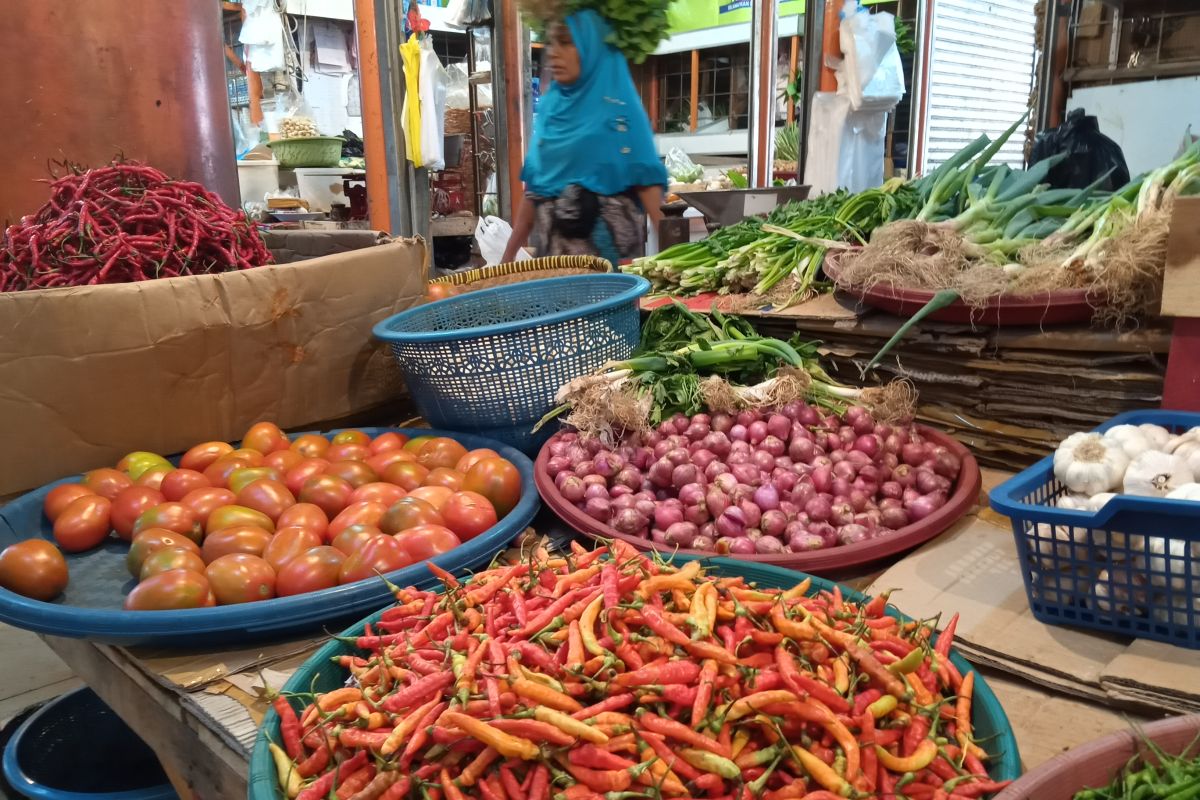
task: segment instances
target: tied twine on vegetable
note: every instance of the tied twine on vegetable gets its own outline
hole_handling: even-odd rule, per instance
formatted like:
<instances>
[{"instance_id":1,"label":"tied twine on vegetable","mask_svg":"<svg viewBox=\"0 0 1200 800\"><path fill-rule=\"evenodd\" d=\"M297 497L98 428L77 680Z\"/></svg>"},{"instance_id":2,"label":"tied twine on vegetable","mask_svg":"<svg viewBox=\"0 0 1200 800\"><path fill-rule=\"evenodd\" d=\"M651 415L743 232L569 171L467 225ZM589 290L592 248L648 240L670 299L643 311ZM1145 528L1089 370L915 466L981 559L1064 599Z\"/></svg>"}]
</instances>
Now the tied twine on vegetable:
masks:
<instances>
[{"instance_id":1,"label":"tied twine on vegetable","mask_svg":"<svg viewBox=\"0 0 1200 800\"><path fill-rule=\"evenodd\" d=\"M916 394L910 382L899 380L880 387L857 389L836 382L819 363L816 344L794 338L788 342L759 335L745 318L720 313L715 303L707 316L692 311L677 301L652 311L643 326L641 343L630 359L606 364L594 373L576 378L560 388L554 401L559 404L540 421L534 430L569 411L564 421L585 436L596 436L610 445L626 433L642 432L677 413L690 416L707 409L714 412L781 407L795 401L804 400L839 414L854 404L865 405L880 422L910 421L915 410Z\"/></svg>"}]
</instances>

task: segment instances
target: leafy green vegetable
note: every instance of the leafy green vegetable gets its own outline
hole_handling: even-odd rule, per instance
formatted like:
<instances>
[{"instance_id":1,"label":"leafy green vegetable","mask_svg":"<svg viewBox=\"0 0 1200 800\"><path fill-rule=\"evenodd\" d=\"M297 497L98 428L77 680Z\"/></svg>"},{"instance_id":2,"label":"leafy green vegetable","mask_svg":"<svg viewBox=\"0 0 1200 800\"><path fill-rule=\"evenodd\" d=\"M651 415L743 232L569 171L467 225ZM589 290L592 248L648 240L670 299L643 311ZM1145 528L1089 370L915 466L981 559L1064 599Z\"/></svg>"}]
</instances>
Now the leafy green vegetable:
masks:
<instances>
[{"instance_id":1,"label":"leafy green vegetable","mask_svg":"<svg viewBox=\"0 0 1200 800\"><path fill-rule=\"evenodd\" d=\"M608 21L613 30L607 41L624 54L631 63L642 64L668 34L667 10L672 0L526 0L522 4L526 25L540 35L549 23L561 20L578 11L588 9L594 10Z\"/></svg>"}]
</instances>

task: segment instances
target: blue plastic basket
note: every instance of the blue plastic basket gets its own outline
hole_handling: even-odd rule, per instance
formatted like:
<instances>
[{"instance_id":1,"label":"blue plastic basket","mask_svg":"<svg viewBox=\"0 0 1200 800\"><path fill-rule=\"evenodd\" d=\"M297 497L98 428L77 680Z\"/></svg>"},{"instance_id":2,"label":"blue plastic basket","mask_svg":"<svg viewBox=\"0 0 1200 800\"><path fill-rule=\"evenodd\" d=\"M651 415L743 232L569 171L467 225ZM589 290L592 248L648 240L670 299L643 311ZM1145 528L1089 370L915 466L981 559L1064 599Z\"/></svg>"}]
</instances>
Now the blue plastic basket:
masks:
<instances>
[{"instance_id":1,"label":"blue plastic basket","mask_svg":"<svg viewBox=\"0 0 1200 800\"><path fill-rule=\"evenodd\" d=\"M127 646L200 647L235 644L281 638L320 629L324 625L339 626L389 602L392 596L384 581L370 578L319 591L250 603L180 610L123 611L124 596L134 585L124 563L129 544L111 538L100 547L80 553L65 554L70 572L70 582L63 595L47 603L0 588L0 621L42 634L82 638ZM358 429L373 437L390 430L410 435L451 436L470 448L493 448L516 465L522 478L521 499L511 512L484 533L430 560L453 574L486 564L528 525L540 507L531 461L516 450L486 438L437 430L368 427ZM31 537L52 540L52 527L42 512L45 495L56 485L79 480L77 476L44 486L0 508L0 548ZM438 582L425 564L414 564L385 575L399 585L429 586Z\"/></svg>"},{"instance_id":2,"label":"blue plastic basket","mask_svg":"<svg viewBox=\"0 0 1200 800\"><path fill-rule=\"evenodd\" d=\"M649 282L639 277L616 273L552 278L490 288L416 307L382 321L373 328L376 337L389 343L419 412L434 426L467 431L499 440L532 455L553 432L552 425L535 435L530 429L554 406L554 395L562 385L611 361L628 358L641 337L637 299L649 290Z\"/></svg>"},{"instance_id":3,"label":"blue plastic basket","mask_svg":"<svg viewBox=\"0 0 1200 800\"><path fill-rule=\"evenodd\" d=\"M992 757L988 760L990 778L997 781L1014 780L1021 774L1020 754L1014 734L1002 706L982 675L976 673L973 710L975 735ZM343 632L340 638L330 641L317 651L294 673L281 690L285 694L332 691L345 685L349 672L337 662L338 656L359 654L352 641L363 632L364 624L375 623L385 611L380 611ZM721 557L699 557L677 554L667 560L677 563L698 560L715 575L731 577L741 576L760 587L782 589L791 588L807 577L811 577L810 594L834 589L835 582L775 566L761 565ZM269 742L280 742L279 718L273 708L268 710L259 731L249 763L249 800L285 800L278 788L278 778L268 747ZM952 648L951 659L962 675L975 669ZM842 585L842 596L854 602L865 603L866 596ZM887 613L902 620L908 619L888 605Z\"/></svg>"},{"instance_id":4,"label":"blue plastic basket","mask_svg":"<svg viewBox=\"0 0 1200 800\"><path fill-rule=\"evenodd\" d=\"M1053 477L1053 458L1048 456L991 491L990 506L1011 520L1029 604L1036 619L1049 624L1068 624L1118 634L1153 639L1191 648L1200 648L1200 535L1200 502L1118 495L1096 512L1061 509L1053 505L1066 488ZM1200 425L1200 414L1155 410L1122 413L1095 430L1102 432L1119 424L1156 424L1177 432Z\"/></svg>"},{"instance_id":5,"label":"blue plastic basket","mask_svg":"<svg viewBox=\"0 0 1200 800\"><path fill-rule=\"evenodd\" d=\"M37 800L169 800L177 797L151 748L130 729L90 688L85 687L64 695L43 706L25 721L9 741L3 752L3 774L14 790L23 796Z\"/></svg>"}]
</instances>

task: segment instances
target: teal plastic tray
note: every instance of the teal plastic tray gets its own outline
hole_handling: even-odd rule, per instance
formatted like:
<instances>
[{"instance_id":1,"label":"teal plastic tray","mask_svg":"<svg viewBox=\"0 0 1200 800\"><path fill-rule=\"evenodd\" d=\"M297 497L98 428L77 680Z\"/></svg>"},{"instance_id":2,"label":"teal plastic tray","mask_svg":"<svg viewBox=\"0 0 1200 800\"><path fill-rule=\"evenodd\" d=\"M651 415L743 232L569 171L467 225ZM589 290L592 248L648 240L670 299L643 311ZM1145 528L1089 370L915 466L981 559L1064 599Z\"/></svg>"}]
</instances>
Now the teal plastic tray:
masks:
<instances>
[{"instance_id":1,"label":"teal plastic tray","mask_svg":"<svg viewBox=\"0 0 1200 800\"><path fill-rule=\"evenodd\" d=\"M973 709L976 735L992 754L990 776L996 781L1015 780L1021 775L1021 763L1017 743L1003 708L982 675L977 673L974 691ZM323 646L297 670L283 688L284 693L325 692L342 687L348 676L348 671L332 662L339 656L357 654L350 642L335 639ZM268 748L269 741L279 741L279 719L273 709L268 711L258 735L250 762L248 800L285 800L278 788L277 775ZM677 562L700 560L706 568L721 576L742 577L764 588L790 588L808 576L804 573L773 566L759 565L718 557L700 557L675 556ZM383 610L342 632L341 639L352 639L362 634L365 624L377 622ZM835 583L812 575L812 593L833 589ZM950 658L962 674L974 669L970 663L952 650ZM842 586L841 591L846 599L862 603L867 596ZM908 619L889 607L888 613L903 620Z\"/></svg>"}]
</instances>

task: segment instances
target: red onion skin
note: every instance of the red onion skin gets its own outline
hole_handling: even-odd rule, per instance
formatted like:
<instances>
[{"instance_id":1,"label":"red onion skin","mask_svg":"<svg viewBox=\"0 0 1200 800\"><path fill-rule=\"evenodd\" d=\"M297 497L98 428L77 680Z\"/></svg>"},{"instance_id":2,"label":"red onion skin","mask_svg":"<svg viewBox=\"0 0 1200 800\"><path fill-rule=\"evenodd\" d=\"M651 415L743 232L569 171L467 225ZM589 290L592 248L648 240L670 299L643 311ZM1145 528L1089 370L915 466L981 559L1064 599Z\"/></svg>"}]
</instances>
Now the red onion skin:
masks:
<instances>
[{"instance_id":1,"label":"red onion skin","mask_svg":"<svg viewBox=\"0 0 1200 800\"><path fill-rule=\"evenodd\" d=\"M607 488L607 483L603 477L595 474L590 474L581 478L586 486L590 486L594 485Z\"/></svg>"},{"instance_id":2,"label":"red onion skin","mask_svg":"<svg viewBox=\"0 0 1200 800\"><path fill-rule=\"evenodd\" d=\"M765 440L768 434L766 423L760 420L756 420L747 426L747 437L749 442L753 445L758 445Z\"/></svg>"},{"instance_id":3,"label":"red onion skin","mask_svg":"<svg viewBox=\"0 0 1200 800\"><path fill-rule=\"evenodd\" d=\"M828 522L839 527L853 522L855 510L848 502L843 501L832 504Z\"/></svg>"},{"instance_id":4,"label":"red onion skin","mask_svg":"<svg viewBox=\"0 0 1200 800\"><path fill-rule=\"evenodd\" d=\"M737 478L730 472L726 472L713 479L712 484L727 495L731 494L739 484Z\"/></svg>"},{"instance_id":5,"label":"red onion skin","mask_svg":"<svg viewBox=\"0 0 1200 800\"><path fill-rule=\"evenodd\" d=\"M735 505L740 505L745 501L752 501L755 487L745 484L738 484L731 494L731 503Z\"/></svg>"},{"instance_id":6,"label":"red onion skin","mask_svg":"<svg viewBox=\"0 0 1200 800\"><path fill-rule=\"evenodd\" d=\"M567 475L563 482L558 488L563 497L570 502L575 503L583 501L586 487L582 480L577 476L571 475Z\"/></svg>"},{"instance_id":7,"label":"red onion skin","mask_svg":"<svg viewBox=\"0 0 1200 800\"><path fill-rule=\"evenodd\" d=\"M831 504L826 495L819 495L805 503L805 513L807 513L811 520L818 522L824 522L829 520L832 510Z\"/></svg>"},{"instance_id":8,"label":"red onion skin","mask_svg":"<svg viewBox=\"0 0 1200 800\"><path fill-rule=\"evenodd\" d=\"M934 494L923 495L905 503L905 508L911 520L916 522L926 518L945 503L945 496L936 493ZM937 502L937 497L941 497L941 503Z\"/></svg>"},{"instance_id":9,"label":"red onion skin","mask_svg":"<svg viewBox=\"0 0 1200 800\"><path fill-rule=\"evenodd\" d=\"M705 505L711 515L715 517L720 515L730 504L729 498L725 493L715 486L710 486L705 496Z\"/></svg>"},{"instance_id":10,"label":"red onion skin","mask_svg":"<svg viewBox=\"0 0 1200 800\"><path fill-rule=\"evenodd\" d=\"M595 455L605 448L603 444L598 438L590 438L583 441L583 445L587 451L590 457Z\"/></svg>"},{"instance_id":11,"label":"red onion skin","mask_svg":"<svg viewBox=\"0 0 1200 800\"><path fill-rule=\"evenodd\" d=\"M609 496L608 488L603 484L585 484L584 500L589 500L594 498L598 498L608 500Z\"/></svg>"},{"instance_id":12,"label":"red onion skin","mask_svg":"<svg viewBox=\"0 0 1200 800\"><path fill-rule=\"evenodd\" d=\"M651 483L660 488L664 488L671 485L672 477L674 468L671 462L664 459L660 459L651 465L648 471L648 477Z\"/></svg>"},{"instance_id":13,"label":"red onion skin","mask_svg":"<svg viewBox=\"0 0 1200 800\"><path fill-rule=\"evenodd\" d=\"M816 445L810 440L793 438L789 444L787 452L789 457L795 462L810 463L817 453Z\"/></svg>"},{"instance_id":14,"label":"red onion skin","mask_svg":"<svg viewBox=\"0 0 1200 800\"><path fill-rule=\"evenodd\" d=\"M828 460L834 465L846 461L847 457L847 452L838 447L836 446L828 452Z\"/></svg>"},{"instance_id":15,"label":"red onion skin","mask_svg":"<svg viewBox=\"0 0 1200 800\"><path fill-rule=\"evenodd\" d=\"M835 496L839 496L843 497L849 494L852 489L852 482L842 478L836 478L832 479L830 492Z\"/></svg>"},{"instance_id":16,"label":"red onion skin","mask_svg":"<svg viewBox=\"0 0 1200 800\"><path fill-rule=\"evenodd\" d=\"M860 450L854 449L846 452L846 460L857 469L874 464L873 457Z\"/></svg>"},{"instance_id":17,"label":"red onion skin","mask_svg":"<svg viewBox=\"0 0 1200 800\"><path fill-rule=\"evenodd\" d=\"M672 416L671 420L677 432L682 433L690 423L690 419L681 413L678 413Z\"/></svg>"},{"instance_id":18,"label":"red onion skin","mask_svg":"<svg viewBox=\"0 0 1200 800\"><path fill-rule=\"evenodd\" d=\"M950 488L950 484L949 480L925 468L918 468L916 475L915 487L918 492L922 494L930 494L936 492L947 492Z\"/></svg>"},{"instance_id":19,"label":"red onion skin","mask_svg":"<svg viewBox=\"0 0 1200 800\"><path fill-rule=\"evenodd\" d=\"M684 447L679 447L671 449L665 456L665 459L675 466L687 464L690 462L690 452Z\"/></svg>"},{"instance_id":20,"label":"red onion skin","mask_svg":"<svg viewBox=\"0 0 1200 800\"><path fill-rule=\"evenodd\" d=\"M687 428L684 435L689 439L694 442L702 440L709 434L710 430L709 424L693 422Z\"/></svg>"},{"instance_id":21,"label":"red onion skin","mask_svg":"<svg viewBox=\"0 0 1200 800\"><path fill-rule=\"evenodd\" d=\"M825 549L827 545L825 539L821 536L810 532L806 530L802 530L788 537L788 546L794 552L810 552Z\"/></svg>"},{"instance_id":22,"label":"red onion skin","mask_svg":"<svg viewBox=\"0 0 1200 800\"><path fill-rule=\"evenodd\" d=\"M698 527L689 522L676 523L665 530L665 536L667 543L683 548L691 548L695 537L698 533Z\"/></svg>"},{"instance_id":23,"label":"red onion skin","mask_svg":"<svg viewBox=\"0 0 1200 800\"><path fill-rule=\"evenodd\" d=\"M836 530L833 526L826 522L814 522L809 525L809 532L822 537L826 547L835 547L839 545L836 534Z\"/></svg>"},{"instance_id":24,"label":"red onion skin","mask_svg":"<svg viewBox=\"0 0 1200 800\"><path fill-rule=\"evenodd\" d=\"M809 500L813 499L818 493L817 489L811 480L801 480L791 492L791 501L801 507L805 506Z\"/></svg>"},{"instance_id":25,"label":"red onion skin","mask_svg":"<svg viewBox=\"0 0 1200 800\"><path fill-rule=\"evenodd\" d=\"M756 549L754 541L744 536L732 538L732 540L729 544L729 554L734 555L751 555L755 553Z\"/></svg>"},{"instance_id":26,"label":"red onion skin","mask_svg":"<svg viewBox=\"0 0 1200 800\"><path fill-rule=\"evenodd\" d=\"M737 423L741 424L747 427L753 423L761 420L761 416L759 412L751 409L746 409L738 412L736 416Z\"/></svg>"},{"instance_id":27,"label":"red onion skin","mask_svg":"<svg viewBox=\"0 0 1200 800\"><path fill-rule=\"evenodd\" d=\"M780 472L790 472L793 462L787 455L775 457L774 464L775 471Z\"/></svg>"},{"instance_id":28,"label":"red onion skin","mask_svg":"<svg viewBox=\"0 0 1200 800\"><path fill-rule=\"evenodd\" d=\"M855 515L853 522L863 526L873 535L877 531L880 526L881 514L877 509L873 509Z\"/></svg>"},{"instance_id":29,"label":"red onion skin","mask_svg":"<svg viewBox=\"0 0 1200 800\"><path fill-rule=\"evenodd\" d=\"M712 461L704 470L705 479L709 482L714 481L718 476L729 472L730 468L725 462L719 461Z\"/></svg>"},{"instance_id":30,"label":"red onion skin","mask_svg":"<svg viewBox=\"0 0 1200 800\"><path fill-rule=\"evenodd\" d=\"M657 443L654 447L652 453L654 459L659 460L665 458L666 454L672 450L673 446L671 442L664 438Z\"/></svg>"},{"instance_id":31,"label":"red onion skin","mask_svg":"<svg viewBox=\"0 0 1200 800\"><path fill-rule=\"evenodd\" d=\"M782 541L774 536L764 534L755 540L755 550L758 555L778 555L784 553L784 546Z\"/></svg>"},{"instance_id":32,"label":"red onion skin","mask_svg":"<svg viewBox=\"0 0 1200 800\"><path fill-rule=\"evenodd\" d=\"M667 541L665 531L656 527L651 530L650 535L651 541L659 545L666 545Z\"/></svg>"},{"instance_id":33,"label":"red onion skin","mask_svg":"<svg viewBox=\"0 0 1200 800\"><path fill-rule=\"evenodd\" d=\"M760 521L760 527L765 535L777 537L781 537L788 523L788 520L784 512L778 509L771 509L763 512Z\"/></svg>"},{"instance_id":34,"label":"red onion skin","mask_svg":"<svg viewBox=\"0 0 1200 800\"><path fill-rule=\"evenodd\" d=\"M880 483L881 471L875 464L868 464L859 468L857 477L865 481L872 483Z\"/></svg>"},{"instance_id":35,"label":"red onion skin","mask_svg":"<svg viewBox=\"0 0 1200 800\"><path fill-rule=\"evenodd\" d=\"M915 485L916 477L915 473L911 466L904 464L900 464L892 470L892 479L904 488L909 488Z\"/></svg>"},{"instance_id":36,"label":"red onion skin","mask_svg":"<svg viewBox=\"0 0 1200 800\"><path fill-rule=\"evenodd\" d=\"M811 481L814 488L818 494L827 493L831 490L833 475L831 467L816 467L811 474Z\"/></svg>"},{"instance_id":37,"label":"red onion skin","mask_svg":"<svg viewBox=\"0 0 1200 800\"><path fill-rule=\"evenodd\" d=\"M799 481L799 476L790 470L781 470L777 469L770 480L781 494L791 491Z\"/></svg>"},{"instance_id":38,"label":"red onion skin","mask_svg":"<svg viewBox=\"0 0 1200 800\"><path fill-rule=\"evenodd\" d=\"M932 454L933 464L933 469L938 475L950 480L957 478L961 469L961 462L959 458L944 447L935 447Z\"/></svg>"},{"instance_id":39,"label":"red onion skin","mask_svg":"<svg viewBox=\"0 0 1200 800\"><path fill-rule=\"evenodd\" d=\"M643 476L636 468L627 466L616 475L613 480L614 488L617 486L623 486L635 491L639 489L643 482Z\"/></svg>"},{"instance_id":40,"label":"red onion skin","mask_svg":"<svg viewBox=\"0 0 1200 800\"><path fill-rule=\"evenodd\" d=\"M775 464L775 456L763 449L755 450L751 457L752 463L761 471L768 471L774 468Z\"/></svg>"},{"instance_id":41,"label":"red onion skin","mask_svg":"<svg viewBox=\"0 0 1200 800\"><path fill-rule=\"evenodd\" d=\"M839 527L837 531L837 537L840 544L845 545L856 544L865 541L869 538L869 532L864 526L851 523Z\"/></svg>"},{"instance_id":42,"label":"red onion skin","mask_svg":"<svg viewBox=\"0 0 1200 800\"><path fill-rule=\"evenodd\" d=\"M705 487L698 483L689 483L679 488L678 500L686 506L699 504L704 501L705 495Z\"/></svg>"},{"instance_id":43,"label":"red onion skin","mask_svg":"<svg viewBox=\"0 0 1200 800\"><path fill-rule=\"evenodd\" d=\"M686 505L683 512L684 520L698 526L710 521L710 516L703 505L698 504L696 505Z\"/></svg>"},{"instance_id":44,"label":"red onion skin","mask_svg":"<svg viewBox=\"0 0 1200 800\"><path fill-rule=\"evenodd\" d=\"M654 500L647 500L635 495L635 509L644 517L648 519L653 518L655 515L657 505Z\"/></svg>"},{"instance_id":45,"label":"red onion skin","mask_svg":"<svg viewBox=\"0 0 1200 800\"><path fill-rule=\"evenodd\" d=\"M612 510L611 504L609 500L598 497L593 497L585 500L584 513L590 517L600 522L607 524L611 518Z\"/></svg>"},{"instance_id":46,"label":"red onion skin","mask_svg":"<svg viewBox=\"0 0 1200 800\"><path fill-rule=\"evenodd\" d=\"M725 413L717 413L712 416L710 423L713 432L728 433L734 422L733 417Z\"/></svg>"},{"instance_id":47,"label":"red onion skin","mask_svg":"<svg viewBox=\"0 0 1200 800\"><path fill-rule=\"evenodd\" d=\"M703 551L713 551L715 548L715 538L710 535L700 534L693 537L691 549Z\"/></svg>"},{"instance_id":48,"label":"red onion skin","mask_svg":"<svg viewBox=\"0 0 1200 800\"><path fill-rule=\"evenodd\" d=\"M704 438L703 443L704 448L710 451L719 457L724 457L729 454L731 447L731 442L729 438L725 433L714 431Z\"/></svg>"},{"instance_id":49,"label":"red onion skin","mask_svg":"<svg viewBox=\"0 0 1200 800\"><path fill-rule=\"evenodd\" d=\"M730 506L713 522L719 535L723 537L739 537L743 535L746 528L746 520L742 509L736 506Z\"/></svg>"},{"instance_id":50,"label":"red onion skin","mask_svg":"<svg viewBox=\"0 0 1200 800\"><path fill-rule=\"evenodd\" d=\"M828 467L832 467L832 461L827 455L817 455L810 464L813 468Z\"/></svg>"},{"instance_id":51,"label":"red onion skin","mask_svg":"<svg viewBox=\"0 0 1200 800\"><path fill-rule=\"evenodd\" d=\"M820 414L816 408L807 404L802 404L795 416L795 420L806 427L815 427L821 422L821 418Z\"/></svg>"},{"instance_id":52,"label":"red onion skin","mask_svg":"<svg viewBox=\"0 0 1200 800\"><path fill-rule=\"evenodd\" d=\"M547 446L551 457L565 457L565 453L567 446L567 441L560 435L551 439Z\"/></svg>"},{"instance_id":53,"label":"red onion skin","mask_svg":"<svg viewBox=\"0 0 1200 800\"><path fill-rule=\"evenodd\" d=\"M753 463L752 452L748 451L739 451L735 450L730 453L726 460L727 464L732 468L735 464L742 464Z\"/></svg>"},{"instance_id":54,"label":"red onion skin","mask_svg":"<svg viewBox=\"0 0 1200 800\"><path fill-rule=\"evenodd\" d=\"M564 456L559 455L550 457L547 461L546 464L547 471L552 478L555 477L560 473L571 469L571 461Z\"/></svg>"},{"instance_id":55,"label":"red onion skin","mask_svg":"<svg viewBox=\"0 0 1200 800\"><path fill-rule=\"evenodd\" d=\"M619 454L603 451L598 452L593 460L593 464L595 472L605 478L611 478L618 474L624 466L624 459Z\"/></svg>"},{"instance_id":56,"label":"red onion skin","mask_svg":"<svg viewBox=\"0 0 1200 800\"><path fill-rule=\"evenodd\" d=\"M656 431L664 438L675 434L678 432L672 419L668 419L660 423Z\"/></svg>"},{"instance_id":57,"label":"red onion skin","mask_svg":"<svg viewBox=\"0 0 1200 800\"><path fill-rule=\"evenodd\" d=\"M856 491L860 491L872 498L878 494L878 484L864 480L860 477L855 479L851 484L851 492Z\"/></svg>"},{"instance_id":58,"label":"red onion skin","mask_svg":"<svg viewBox=\"0 0 1200 800\"><path fill-rule=\"evenodd\" d=\"M913 442L909 442L902 447L901 452L901 460L910 466L917 466L926 460L927 456L927 450L923 445Z\"/></svg>"},{"instance_id":59,"label":"red onion skin","mask_svg":"<svg viewBox=\"0 0 1200 800\"><path fill-rule=\"evenodd\" d=\"M872 417L867 413L856 419L852 420L848 420L855 433L859 435L873 434L876 426Z\"/></svg>"},{"instance_id":60,"label":"red onion skin","mask_svg":"<svg viewBox=\"0 0 1200 800\"><path fill-rule=\"evenodd\" d=\"M779 505L779 491L772 483L765 483L754 490L753 502L761 511L765 511L777 509Z\"/></svg>"},{"instance_id":61,"label":"red onion skin","mask_svg":"<svg viewBox=\"0 0 1200 800\"><path fill-rule=\"evenodd\" d=\"M906 527L909 523L909 515L902 507L891 507L885 508L881 507L880 514L880 523L883 527L896 530Z\"/></svg>"},{"instance_id":62,"label":"red onion skin","mask_svg":"<svg viewBox=\"0 0 1200 800\"><path fill-rule=\"evenodd\" d=\"M580 477L584 477L595 474L594 462L590 460L582 460L575 463L574 473Z\"/></svg>"},{"instance_id":63,"label":"red onion skin","mask_svg":"<svg viewBox=\"0 0 1200 800\"><path fill-rule=\"evenodd\" d=\"M633 491L630 487L618 484L609 488L609 496L615 500L621 498L628 498L630 503L634 502Z\"/></svg>"},{"instance_id":64,"label":"red onion skin","mask_svg":"<svg viewBox=\"0 0 1200 800\"><path fill-rule=\"evenodd\" d=\"M644 436L642 442L644 446L653 450L661 441L663 437L658 431L652 431Z\"/></svg>"},{"instance_id":65,"label":"red onion skin","mask_svg":"<svg viewBox=\"0 0 1200 800\"><path fill-rule=\"evenodd\" d=\"M880 494L886 499L899 499L902 495L904 487L899 483L895 481L886 481L880 487ZM882 502L879 504L882 506Z\"/></svg>"},{"instance_id":66,"label":"red onion skin","mask_svg":"<svg viewBox=\"0 0 1200 800\"><path fill-rule=\"evenodd\" d=\"M655 509L653 514L655 527L665 530L672 525L683 521L683 510L681 506L675 506L663 504L659 504Z\"/></svg>"},{"instance_id":67,"label":"red onion skin","mask_svg":"<svg viewBox=\"0 0 1200 800\"><path fill-rule=\"evenodd\" d=\"M785 515L785 518L789 520L795 517L799 512L800 508L796 503L790 500L785 499L780 501L779 511Z\"/></svg>"},{"instance_id":68,"label":"red onion skin","mask_svg":"<svg viewBox=\"0 0 1200 800\"><path fill-rule=\"evenodd\" d=\"M748 437L748 432L747 427L739 423L732 426L728 432L729 438L734 441L747 441Z\"/></svg>"},{"instance_id":69,"label":"red onion skin","mask_svg":"<svg viewBox=\"0 0 1200 800\"><path fill-rule=\"evenodd\" d=\"M628 535L633 535L646 525L646 521L634 508L625 508L618 510L614 513L610 524L615 530Z\"/></svg>"},{"instance_id":70,"label":"red onion skin","mask_svg":"<svg viewBox=\"0 0 1200 800\"><path fill-rule=\"evenodd\" d=\"M715 540L713 550L718 554L724 555L730 553L731 545L734 537L720 536Z\"/></svg>"},{"instance_id":71,"label":"red onion skin","mask_svg":"<svg viewBox=\"0 0 1200 800\"><path fill-rule=\"evenodd\" d=\"M700 473L695 466L689 463L677 465L672 472L672 479L671 484L678 489L688 484L697 482Z\"/></svg>"},{"instance_id":72,"label":"red onion skin","mask_svg":"<svg viewBox=\"0 0 1200 800\"><path fill-rule=\"evenodd\" d=\"M880 467L889 471L893 471L899 466L899 457L894 453L884 453L879 460Z\"/></svg>"},{"instance_id":73,"label":"red onion skin","mask_svg":"<svg viewBox=\"0 0 1200 800\"><path fill-rule=\"evenodd\" d=\"M753 464L740 463L731 466L731 473L738 483L751 486L755 486L761 483L761 470Z\"/></svg>"},{"instance_id":74,"label":"red onion skin","mask_svg":"<svg viewBox=\"0 0 1200 800\"><path fill-rule=\"evenodd\" d=\"M867 507L871 500L871 496L862 490L854 489L847 495L846 500L856 513L864 511Z\"/></svg>"},{"instance_id":75,"label":"red onion skin","mask_svg":"<svg viewBox=\"0 0 1200 800\"><path fill-rule=\"evenodd\" d=\"M738 507L742 510L746 528L758 528L761 520L761 509L749 499L739 501Z\"/></svg>"},{"instance_id":76,"label":"red onion skin","mask_svg":"<svg viewBox=\"0 0 1200 800\"><path fill-rule=\"evenodd\" d=\"M791 420L787 417L778 413L774 413L767 419L766 424L768 435L773 436L782 441L786 441L791 431Z\"/></svg>"},{"instance_id":77,"label":"red onion skin","mask_svg":"<svg viewBox=\"0 0 1200 800\"><path fill-rule=\"evenodd\" d=\"M843 460L833 464L832 473L835 478L839 478L847 480L853 480L856 476L858 470L856 466L847 460Z\"/></svg>"}]
</instances>

